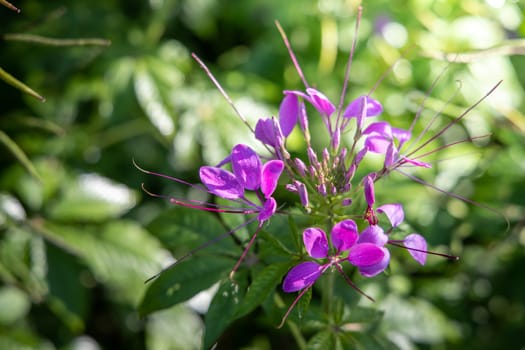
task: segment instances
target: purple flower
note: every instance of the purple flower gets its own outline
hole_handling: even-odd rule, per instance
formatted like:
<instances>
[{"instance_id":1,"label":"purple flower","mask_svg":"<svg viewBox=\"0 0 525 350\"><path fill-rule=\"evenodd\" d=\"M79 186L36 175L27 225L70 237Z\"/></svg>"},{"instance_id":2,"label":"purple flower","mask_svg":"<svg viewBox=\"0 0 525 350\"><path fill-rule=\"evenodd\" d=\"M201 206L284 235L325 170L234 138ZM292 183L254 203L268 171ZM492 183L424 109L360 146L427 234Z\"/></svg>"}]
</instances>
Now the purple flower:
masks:
<instances>
[{"instance_id":1,"label":"purple flower","mask_svg":"<svg viewBox=\"0 0 525 350\"><path fill-rule=\"evenodd\" d=\"M358 229L356 223L352 220L347 219L338 223L332 228L330 236L334 252L330 255L330 248L326 234L322 229L313 227L304 230L303 235L303 241L307 252L309 256L315 259L324 259L328 261L322 264L312 261L308 261L300 263L291 269L288 273L283 282L283 290L288 293L297 291L311 287L320 276L331 266L335 266L339 272L345 276L341 267L340 263L347 260L353 265L359 268L364 268L375 265L384 259L384 249L373 243L358 243Z\"/></svg>"},{"instance_id":2,"label":"purple flower","mask_svg":"<svg viewBox=\"0 0 525 350\"><path fill-rule=\"evenodd\" d=\"M393 204L384 204L375 209L374 208L375 201L373 175L368 175L363 179L365 198L368 205L365 217L370 225L359 235L358 244L370 243L380 247L383 252L383 259L373 265L358 267L361 274L366 277L372 277L384 271L388 265L390 260L390 252L384 247L387 243L406 248L414 259L423 266L426 260L427 250L426 240L420 235L416 233L412 233L402 240L389 240L388 236L378 224L378 219L375 213L385 214L390 223L392 228L399 226L404 220L404 211L402 205L397 203Z\"/></svg>"},{"instance_id":3,"label":"purple flower","mask_svg":"<svg viewBox=\"0 0 525 350\"><path fill-rule=\"evenodd\" d=\"M263 165L257 153L248 146L242 144L238 144L232 149L230 160L233 172L218 167L206 166L201 167L199 173L201 181L205 185L209 192L219 197L230 200L236 200L253 209L251 212L259 212L258 220L261 222L268 220L275 212L277 206L274 198L271 196L277 187L278 180L284 168L284 163L280 160L272 160L267 162ZM254 191L261 194L261 204L259 205L252 202L245 197L245 190Z\"/></svg>"},{"instance_id":4,"label":"purple flower","mask_svg":"<svg viewBox=\"0 0 525 350\"><path fill-rule=\"evenodd\" d=\"M277 186L278 180L284 168L284 163L280 160L270 160L263 165L259 157L255 151L248 146L243 144L238 144L233 148L229 158L233 172L218 167L204 166L200 168L199 174L202 182L206 187L210 193L222 198L239 202L248 208L238 211L241 213L258 213L257 220L260 222L257 228L230 274L231 279L254 242L258 232L262 229L263 224L273 216L277 209L277 205L276 201L272 196ZM261 203L257 204L246 198L244 194L245 190L255 191Z\"/></svg>"}]
</instances>

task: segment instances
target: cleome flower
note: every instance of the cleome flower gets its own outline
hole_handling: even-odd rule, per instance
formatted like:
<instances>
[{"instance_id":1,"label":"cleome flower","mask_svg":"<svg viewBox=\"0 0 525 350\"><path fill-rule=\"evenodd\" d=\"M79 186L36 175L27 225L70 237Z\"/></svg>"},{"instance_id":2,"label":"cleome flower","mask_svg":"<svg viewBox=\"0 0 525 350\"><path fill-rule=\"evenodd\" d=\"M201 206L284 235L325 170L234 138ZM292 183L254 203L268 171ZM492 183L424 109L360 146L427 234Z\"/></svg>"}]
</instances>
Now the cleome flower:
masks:
<instances>
[{"instance_id":1,"label":"cleome flower","mask_svg":"<svg viewBox=\"0 0 525 350\"><path fill-rule=\"evenodd\" d=\"M243 144L239 144L233 147L231 154L227 159L231 164L233 173L220 167L206 166L202 166L199 171L199 175L202 182L211 194L229 200L236 201L240 203L258 214L257 220L262 223L268 220L276 211L277 205L275 200L272 195L277 186L278 180L284 168L284 163L280 160L273 160L266 162L263 166L260 158L255 151L248 146ZM253 191L257 194L260 204L254 203L245 196L245 190Z\"/></svg>"},{"instance_id":2,"label":"cleome flower","mask_svg":"<svg viewBox=\"0 0 525 350\"><path fill-rule=\"evenodd\" d=\"M344 274L340 264L347 260L353 265L359 268L365 268L376 264L383 260L385 254L381 247L371 242L359 242L359 235L357 225L353 220L347 219L336 224L332 229L330 235L333 253L329 254L330 248L326 234L322 229L314 227L308 228L303 232L303 240L307 253L311 258L327 260L324 264L320 264L314 261L307 261L299 264L292 268L284 279L282 287L285 292L295 292L312 286L319 277L331 267L335 267L340 273Z\"/></svg>"},{"instance_id":3,"label":"cleome flower","mask_svg":"<svg viewBox=\"0 0 525 350\"><path fill-rule=\"evenodd\" d=\"M180 199L171 197L168 198L171 203L195 209L213 212L248 214L259 214L254 218L250 219L241 225L193 250L180 258L175 262L147 280L147 282L157 277L163 272L173 267L178 263L194 254L198 251L232 234L237 230L249 224L254 221L258 221L258 226L230 274L231 280L242 262L263 226L277 211L277 202L272 196L277 186L279 178L284 168L284 163L280 160L271 160L263 164L258 154L251 148L244 144L237 144L232 150L230 155L217 166L202 166L198 172L202 183L210 194L234 202L236 206L222 206L212 203ZM178 182L193 187L202 189L183 180L166 175L152 172L142 169L135 164L138 169L146 173ZM256 196L258 203L246 197L246 191L252 191ZM231 164L232 172L221 167L227 164ZM143 188L148 194L157 197L165 197L150 192Z\"/></svg>"},{"instance_id":4,"label":"cleome flower","mask_svg":"<svg viewBox=\"0 0 525 350\"><path fill-rule=\"evenodd\" d=\"M202 182L211 194L246 205L250 213L258 213L257 219L259 223L257 228L230 274L231 279L245 257L255 240L258 233L262 228L263 224L276 212L277 206L276 200L271 196L276 188L280 176L284 168L284 163L280 160L271 160L262 165L262 161L256 152L248 146L243 144L239 144L233 147L231 154L223 163L230 162L233 172L218 167L206 166L201 167L199 171L199 175ZM254 191L258 198L260 204L254 203L245 196L245 190Z\"/></svg>"}]
</instances>

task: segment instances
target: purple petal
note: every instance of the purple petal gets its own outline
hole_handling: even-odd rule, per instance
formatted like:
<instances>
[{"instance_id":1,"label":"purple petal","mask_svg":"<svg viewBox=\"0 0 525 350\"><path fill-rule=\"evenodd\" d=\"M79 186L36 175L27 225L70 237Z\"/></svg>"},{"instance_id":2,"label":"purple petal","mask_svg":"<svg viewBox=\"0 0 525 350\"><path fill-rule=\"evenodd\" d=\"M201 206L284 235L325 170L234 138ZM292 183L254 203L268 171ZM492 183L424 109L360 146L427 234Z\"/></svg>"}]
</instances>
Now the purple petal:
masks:
<instances>
[{"instance_id":1,"label":"purple petal","mask_svg":"<svg viewBox=\"0 0 525 350\"><path fill-rule=\"evenodd\" d=\"M374 205L375 201L374 180L374 179L371 175L367 175L363 180L364 188L364 193L366 201L369 207L371 207Z\"/></svg>"},{"instance_id":2,"label":"purple petal","mask_svg":"<svg viewBox=\"0 0 525 350\"><path fill-rule=\"evenodd\" d=\"M258 218L259 222L263 222L269 219L276 212L277 204L274 198L273 197L269 197L265 202L263 207L259 213Z\"/></svg>"},{"instance_id":3,"label":"purple petal","mask_svg":"<svg viewBox=\"0 0 525 350\"><path fill-rule=\"evenodd\" d=\"M350 118L357 117L361 117L363 114L363 108L366 108L366 112L363 115L367 117L371 117L379 115L382 111L382 107L380 103L376 100L368 96L364 95L354 100L348 105L343 114L343 117Z\"/></svg>"},{"instance_id":4,"label":"purple petal","mask_svg":"<svg viewBox=\"0 0 525 350\"><path fill-rule=\"evenodd\" d=\"M352 220L348 219L340 222L335 225L332 229L331 234L331 238L333 245L336 249L338 253L339 252L347 250L355 244L358 238L358 229L356 223Z\"/></svg>"},{"instance_id":5,"label":"purple petal","mask_svg":"<svg viewBox=\"0 0 525 350\"><path fill-rule=\"evenodd\" d=\"M235 175L228 171L220 168L207 166L200 167L199 173L201 181L207 188L209 192L217 196L227 199L237 199L243 197L244 193L244 188Z\"/></svg>"},{"instance_id":6,"label":"purple petal","mask_svg":"<svg viewBox=\"0 0 525 350\"><path fill-rule=\"evenodd\" d=\"M425 239L420 234L414 233L409 235L405 238L403 242L405 247L410 248L421 250L419 251L408 249L408 250L411 255L419 264L424 265L426 261L427 252L427 244Z\"/></svg>"},{"instance_id":7,"label":"purple petal","mask_svg":"<svg viewBox=\"0 0 525 350\"><path fill-rule=\"evenodd\" d=\"M407 158L403 156L403 162L411 164L415 166L427 168L431 168L432 166L428 163L420 161Z\"/></svg>"},{"instance_id":8,"label":"purple petal","mask_svg":"<svg viewBox=\"0 0 525 350\"><path fill-rule=\"evenodd\" d=\"M374 265L382 261L384 257L384 250L383 248L371 243L361 243L353 246L350 251L348 258L349 262L353 265L359 267L364 267Z\"/></svg>"},{"instance_id":9,"label":"purple petal","mask_svg":"<svg viewBox=\"0 0 525 350\"><path fill-rule=\"evenodd\" d=\"M387 267L389 263L390 259L390 254L387 248L381 248L383 251L384 255L383 259L379 262L373 265L367 266L361 266L359 267L359 271L363 276L368 277L372 277L384 271Z\"/></svg>"},{"instance_id":10,"label":"purple petal","mask_svg":"<svg viewBox=\"0 0 525 350\"><path fill-rule=\"evenodd\" d=\"M282 286L284 292L288 293L298 291L305 288L310 287L319 278L323 271L323 266L320 265L314 262L307 261L299 264L293 267L288 273L284 279Z\"/></svg>"},{"instance_id":11,"label":"purple petal","mask_svg":"<svg viewBox=\"0 0 525 350\"><path fill-rule=\"evenodd\" d=\"M245 189L252 190L256 190L260 187L261 177L261 168L262 166L261 161L257 153L248 146L243 144L238 144L232 149L231 160L233 172Z\"/></svg>"},{"instance_id":12,"label":"purple petal","mask_svg":"<svg viewBox=\"0 0 525 350\"><path fill-rule=\"evenodd\" d=\"M386 152L385 155L384 167L387 169L391 167L394 163L396 160L398 156L398 151L394 144L395 143L390 143Z\"/></svg>"},{"instance_id":13,"label":"purple petal","mask_svg":"<svg viewBox=\"0 0 525 350\"><path fill-rule=\"evenodd\" d=\"M279 123L284 137L287 137L292 131L294 127L297 123L299 112L299 101L297 95L293 94L286 94L281 103L279 111Z\"/></svg>"},{"instance_id":14,"label":"purple petal","mask_svg":"<svg viewBox=\"0 0 525 350\"><path fill-rule=\"evenodd\" d=\"M280 160L271 160L264 164L262 168L261 183L261 190L263 194L264 194L266 198L270 197L275 190L277 186L278 180L284 168L284 163Z\"/></svg>"},{"instance_id":15,"label":"purple petal","mask_svg":"<svg viewBox=\"0 0 525 350\"><path fill-rule=\"evenodd\" d=\"M259 119L256 125L255 130L255 135L256 139L264 143L273 147L278 147L280 143L280 139L282 138L282 133L279 124L273 119Z\"/></svg>"},{"instance_id":16,"label":"purple petal","mask_svg":"<svg viewBox=\"0 0 525 350\"><path fill-rule=\"evenodd\" d=\"M376 209L377 212L385 214L389 220L392 226L392 227L396 227L403 222L404 218L404 213L403 208L401 204L384 204Z\"/></svg>"},{"instance_id":17,"label":"purple petal","mask_svg":"<svg viewBox=\"0 0 525 350\"><path fill-rule=\"evenodd\" d=\"M380 135L388 139L392 139L392 132L393 128L391 127L389 123L383 121L381 122L375 122L369 125L363 132L363 134L370 134L375 133Z\"/></svg>"},{"instance_id":18,"label":"purple petal","mask_svg":"<svg viewBox=\"0 0 525 350\"><path fill-rule=\"evenodd\" d=\"M306 109L304 101L301 101L299 107L299 116L298 116L300 128L304 131L308 131L309 129L308 119L306 111Z\"/></svg>"},{"instance_id":19,"label":"purple petal","mask_svg":"<svg viewBox=\"0 0 525 350\"><path fill-rule=\"evenodd\" d=\"M365 145L367 149L371 152L375 153L384 154L387 152L388 148L392 143L392 141L382 136L377 134L373 134L373 135L368 136L365 141Z\"/></svg>"},{"instance_id":20,"label":"purple petal","mask_svg":"<svg viewBox=\"0 0 525 350\"><path fill-rule=\"evenodd\" d=\"M309 198L306 186L301 182L297 181L293 181L296 185L302 206L306 208L309 206Z\"/></svg>"},{"instance_id":21,"label":"purple petal","mask_svg":"<svg viewBox=\"0 0 525 350\"><path fill-rule=\"evenodd\" d=\"M310 101L315 108L322 114L329 116L335 111L335 107L329 100L326 96L317 90L309 87L306 91L308 95L309 95L311 99Z\"/></svg>"},{"instance_id":22,"label":"purple petal","mask_svg":"<svg viewBox=\"0 0 525 350\"><path fill-rule=\"evenodd\" d=\"M307 252L311 257L319 259L320 258L326 258L328 254L329 247L328 242L326 235L324 231L318 228L312 227L304 230L303 235L303 241Z\"/></svg>"},{"instance_id":23,"label":"purple petal","mask_svg":"<svg viewBox=\"0 0 525 350\"><path fill-rule=\"evenodd\" d=\"M368 151L368 148L365 144L365 148L364 146L356 155L354 159L354 161L353 165L357 166L355 167L359 166L359 165L361 161L364 157Z\"/></svg>"},{"instance_id":24,"label":"purple petal","mask_svg":"<svg viewBox=\"0 0 525 350\"><path fill-rule=\"evenodd\" d=\"M396 128L393 127L392 130L392 135L396 138L398 139L399 143L398 148L401 149L402 145L411 138L411 132L407 130Z\"/></svg>"},{"instance_id":25,"label":"purple petal","mask_svg":"<svg viewBox=\"0 0 525 350\"><path fill-rule=\"evenodd\" d=\"M372 225L363 230L358 239L358 243L371 243L380 246L382 246L386 244L388 240L388 236L386 235L381 227L376 225Z\"/></svg>"}]
</instances>

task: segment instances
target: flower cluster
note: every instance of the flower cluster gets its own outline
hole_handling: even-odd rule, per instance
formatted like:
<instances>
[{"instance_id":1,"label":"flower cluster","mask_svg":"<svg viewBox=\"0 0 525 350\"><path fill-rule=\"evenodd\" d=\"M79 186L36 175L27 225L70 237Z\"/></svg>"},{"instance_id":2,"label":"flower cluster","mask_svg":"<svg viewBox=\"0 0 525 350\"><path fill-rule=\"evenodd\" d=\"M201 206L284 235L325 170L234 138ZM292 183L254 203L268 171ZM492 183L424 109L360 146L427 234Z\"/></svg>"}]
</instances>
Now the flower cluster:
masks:
<instances>
[{"instance_id":1,"label":"flower cluster","mask_svg":"<svg viewBox=\"0 0 525 350\"><path fill-rule=\"evenodd\" d=\"M355 98L345 105L346 78L338 107L320 91L311 87L304 77L284 33L283 38L305 87L304 91L285 89L277 117L260 118L254 128L248 125L255 138L262 143L268 152L260 156L246 144L237 144L226 158L216 166L202 166L199 172L202 188L210 194L233 202L232 206L220 206L214 203L187 201L170 198L173 203L207 211L249 214L257 214L244 225L257 221L258 225L230 275L232 279L260 231L284 203L278 203L274 194L280 180L288 191L295 193L303 213L317 219L323 227L306 227L303 232L304 251L298 251L289 258L295 264L284 277L282 288L285 293L300 292L284 319L299 299L325 272L337 270L351 287L369 299L373 299L360 290L345 273L343 264L349 263L364 277L369 278L379 275L389 266L391 255L388 246L404 247L418 264L424 265L428 254L434 254L453 259L457 257L427 251L427 242L421 234L413 232L400 239L392 239L391 232L398 231L405 217L402 203L376 205L375 184L393 171L401 171L405 167L430 168L430 164L421 160L426 154L416 154L423 146L415 146L421 137L412 142L412 125L408 130L398 128L383 120L378 120L383 111L382 104L368 93ZM329 140L323 149L314 149L312 139L319 133L310 129L311 118L320 118L326 129ZM292 155L287 148L287 140L294 130L303 136L305 149ZM373 154L383 160L374 172L361 165ZM194 55L227 100L231 101L204 64ZM463 113L423 145L425 145L462 118ZM185 181L155 174L184 183ZM245 124L247 119L237 112Z\"/></svg>"}]
</instances>

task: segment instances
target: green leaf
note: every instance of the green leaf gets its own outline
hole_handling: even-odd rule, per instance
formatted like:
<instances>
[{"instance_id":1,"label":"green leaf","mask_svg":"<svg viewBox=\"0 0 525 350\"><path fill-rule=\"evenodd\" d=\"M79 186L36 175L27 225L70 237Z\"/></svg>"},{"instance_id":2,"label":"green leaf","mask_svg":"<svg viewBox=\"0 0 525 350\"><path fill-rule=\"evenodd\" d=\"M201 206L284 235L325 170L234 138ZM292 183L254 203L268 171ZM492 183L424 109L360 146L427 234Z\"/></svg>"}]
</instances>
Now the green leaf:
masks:
<instances>
[{"instance_id":1,"label":"green leaf","mask_svg":"<svg viewBox=\"0 0 525 350\"><path fill-rule=\"evenodd\" d=\"M125 186L97 174L83 174L76 178L70 185L65 187L65 192L63 197L54 205L50 207L50 216L56 219L68 221L98 222L117 217L132 208L136 202L136 193Z\"/></svg>"},{"instance_id":2,"label":"green leaf","mask_svg":"<svg viewBox=\"0 0 525 350\"><path fill-rule=\"evenodd\" d=\"M440 310L426 300L413 298L408 299L390 295L383 303L385 314L383 320L382 327L390 333L399 333L405 335L411 340L418 343L435 344L442 342L445 339L456 339L460 337L460 330L452 323L447 318Z\"/></svg>"},{"instance_id":3,"label":"green leaf","mask_svg":"<svg viewBox=\"0 0 525 350\"><path fill-rule=\"evenodd\" d=\"M153 126L157 128L160 134L167 138L171 138L175 132L175 119L172 108L166 105L165 101L163 100L159 85L150 71L147 60L143 60L137 64L134 79L134 86L137 99L144 112Z\"/></svg>"},{"instance_id":4,"label":"green leaf","mask_svg":"<svg viewBox=\"0 0 525 350\"><path fill-rule=\"evenodd\" d=\"M114 221L108 224L99 226L69 226L47 223L40 227L35 225L35 229L39 230L46 238L55 242L64 249L74 252L84 260L98 281L104 283L113 291L120 302L127 302L135 306L139 301L145 288L144 282L147 277L152 275L160 269L160 256L161 248L157 241L137 224L131 221Z\"/></svg>"},{"instance_id":5,"label":"green leaf","mask_svg":"<svg viewBox=\"0 0 525 350\"><path fill-rule=\"evenodd\" d=\"M288 320L294 321L301 326L304 326L305 322L311 321L310 317L313 315L309 313L307 318L307 313L309 309L312 297L313 292L313 288L309 288L305 293L299 300L290 314ZM286 305L287 309L291 304L291 300L290 303ZM298 294L293 296L298 297Z\"/></svg>"},{"instance_id":6,"label":"green leaf","mask_svg":"<svg viewBox=\"0 0 525 350\"><path fill-rule=\"evenodd\" d=\"M0 324L4 326L9 325L24 317L29 310L30 306L30 301L27 295L23 292L17 288L9 286L5 286L0 288L0 310L3 310L0 314Z\"/></svg>"},{"instance_id":7,"label":"green leaf","mask_svg":"<svg viewBox=\"0 0 525 350\"><path fill-rule=\"evenodd\" d=\"M334 344L333 333L329 330L325 330L316 334L308 341L306 349L309 350L321 350L332 349L334 348Z\"/></svg>"},{"instance_id":8,"label":"green leaf","mask_svg":"<svg viewBox=\"0 0 525 350\"><path fill-rule=\"evenodd\" d=\"M400 348L397 345L384 336L376 333L368 332L360 332L346 333L338 333L338 340L343 344L344 348L351 348L359 350L377 349L378 350L396 350ZM413 344L410 343L407 339L405 343L406 348L414 348Z\"/></svg>"},{"instance_id":9,"label":"green leaf","mask_svg":"<svg viewBox=\"0 0 525 350\"><path fill-rule=\"evenodd\" d=\"M142 301L139 307L139 311L141 315L146 315L155 311L167 308L187 300L192 297L197 293L209 287L227 274L233 266L234 260L218 256L206 256L204 255L186 260L165 271L150 284Z\"/></svg>"},{"instance_id":10,"label":"green leaf","mask_svg":"<svg viewBox=\"0 0 525 350\"><path fill-rule=\"evenodd\" d=\"M47 297L47 303L52 310L72 332L78 333L84 330L84 320L87 314L89 308L88 303L88 290L82 283L81 277L87 268L80 261L79 257L72 254L52 244L46 244L46 251L48 271L46 277L49 288L49 293Z\"/></svg>"},{"instance_id":11,"label":"green leaf","mask_svg":"<svg viewBox=\"0 0 525 350\"><path fill-rule=\"evenodd\" d=\"M243 296L247 284L246 277L246 273L240 272L235 275L235 282L233 282L228 279L222 281L217 292L212 300L205 317L205 330L203 342L203 349L209 349L222 333L231 323L234 319L235 313Z\"/></svg>"},{"instance_id":12,"label":"green leaf","mask_svg":"<svg viewBox=\"0 0 525 350\"><path fill-rule=\"evenodd\" d=\"M149 317L146 327L146 348L151 349L196 350L201 349L201 336L203 329L202 321L197 313L192 310L186 305L180 304L170 309L155 313Z\"/></svg>"},{"instance_id":13,"label":"green leaf","mask_svg":"<svg viewBox=\"0 0 525 350\"><path fill-rule=\"evenodd\" d=\"M217 254L224 254L239 253L237 248L230 237L225 237L226 230L214 214L189 208L177 206L163 212L147 226L148 231L158 238L175 256L186 254L190 249L194 249L211 241L217 239L210 248L206 248Z\"/></svg>"},{"instance_id":14,"label":"green leaf","mask_svg":"<svg viewBox=\"0 0 525 350\"><path fill-rule=\"evenodd\" d=\"M287 262L283 263L277 263L269 265L256 275L246 294L238 311L236 317L237 318L244 316L253 310L263 302L274 290L277 285L281 283L284 274L288 271L292 264L292 262Z\"/></svg>"}]
</instances>

